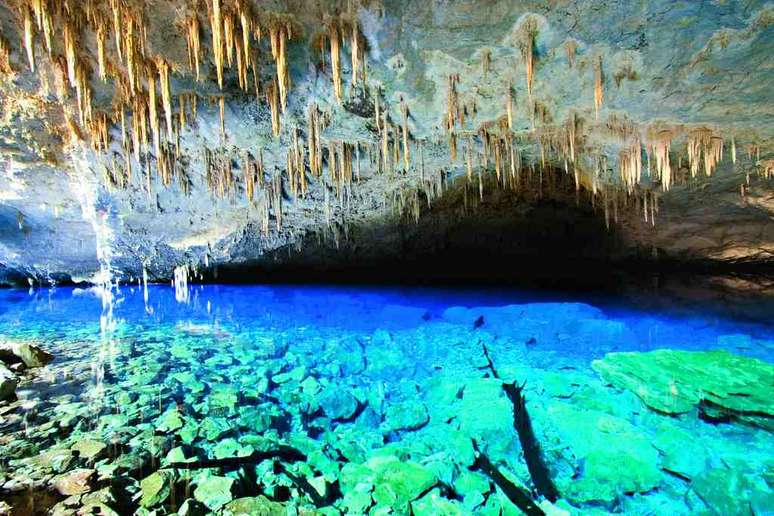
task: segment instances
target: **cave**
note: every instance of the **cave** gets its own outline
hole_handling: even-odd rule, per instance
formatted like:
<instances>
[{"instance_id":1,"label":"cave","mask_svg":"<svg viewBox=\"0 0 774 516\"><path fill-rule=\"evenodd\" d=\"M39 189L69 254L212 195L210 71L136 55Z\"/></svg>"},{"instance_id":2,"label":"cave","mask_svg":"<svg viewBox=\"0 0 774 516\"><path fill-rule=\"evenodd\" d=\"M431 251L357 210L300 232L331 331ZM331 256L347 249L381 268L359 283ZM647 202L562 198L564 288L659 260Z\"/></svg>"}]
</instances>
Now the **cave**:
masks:
<instances>
[{"instance_id":1,"label":"cave","mask_svg":"<svg viewBox=\"0 0 774 516\"><path fill-rule=\"evenodd\" d=\"M774 177L774 6L765 0L686 2L661 0L0 0L0 515L458 515L695 514L754 515L774 513Z\"/></svg>"}]
</instances>

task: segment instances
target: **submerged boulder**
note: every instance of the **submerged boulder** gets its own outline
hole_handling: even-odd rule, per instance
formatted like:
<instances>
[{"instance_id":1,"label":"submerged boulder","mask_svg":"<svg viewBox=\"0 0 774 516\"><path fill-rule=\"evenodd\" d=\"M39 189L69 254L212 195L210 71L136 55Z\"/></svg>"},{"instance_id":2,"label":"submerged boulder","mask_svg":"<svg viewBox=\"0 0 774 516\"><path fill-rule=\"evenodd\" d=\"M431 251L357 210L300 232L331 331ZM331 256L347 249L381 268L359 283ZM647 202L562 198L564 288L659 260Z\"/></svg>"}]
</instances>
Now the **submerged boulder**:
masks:
<instances>
[{"instance_id":1,"label":"submerged boulder","mask_svg":"<svg viewBox=\"0 0 774 516\"><path fill-rule=\"evenodd\" d=\"M536 405L532 417L541 433L539 437L556 483L564 498L574 503L592 503L612 507L618 497L626 493L644 493L658 486L662 478L659 453L652 444L650 436L626 420L595 410L586 410L565 402L552 402L544 409Z\"/></svg>"},{"instance_id":2,"label":"submerged boulder","mask_svg":"<svg viewBox=\"0 0 774 516\"><path fill-rule=\"evenodd\" d=\"M39 347L24 341L18 342L6 342L0 343L0 361L8 363L15 363L22 362L26 368L30 368L41 367L48 364L53 360L54 356Z\"/></svg>"},{"instance_id":3,"label":"submerged boulder","mask_svg":"<svg viewBox=\"0 0 774 516\"><path fill-rule=\"evenodd\" d=\"M173 470L159 470L144 478L140 483L140 487L142 495L140 502L141 506L146 508L155 506L160 504L166 500L172 492L172 488L175 480L175 474Z\"/></svg>"},{"instance_id":4,"label":"submerged boulder","mask_svg":"<svg viewBox=\"0 0 774 516\"><path fill-rule=\"evenodd\" d=\"M16 376L6 367L0 362L0 401L15 399L15 390L18 383Z\"/></svg>"},{"instance_id":5,"label":"submerged boulder","mask_svg":"<svg viewBox=\"0 0 774 516\"><path fill-rule=\"evenodd\" d=\"M236 483L235 479L230 477L210 476L200 480L194 492L194 498L215 512L233 499L233 490Z\"/></svg>"},{"instance_id":6,"label":"submerged boulder","mask_svg":"<svg viewBox=\"0 0 774 516\"><path fill-rule=\"evenodd\" d=\"M232 500L223 507L222 514L225 516L252 516L256 515L265 516L285 516L287 512L286 508L280 503L274 502L263 496L245 497Z\"/></svg>"},{"instance_id":7,"label":"submerged boulder","mask_svg":"<svg viewBox=\"0 0 774 516\"><path fill-rule=\"evenodd\" d=\"M594 361L591 365L603 378L614 386L632 391L651 409L668 414L679 414L688 412L699 406L713 417L732 417L766 427L774 426L774 365L757 359L739 356L721 350L696 352L664 349L644 353L632 352L607 354L603 359Z\"/></svg>"},{"instance_id":8,"label":"submerged boulder","mask_svg":"<svg viewBox=\"0 0 774 516\"><path fill-rule=\"evenodd\" d=\"M327 417L336 420L343 420L351 418L357 410L358 406L358 402L348 389L332 385L322 391L319 397L318 402Z\"/></svg>"}]
</instances>

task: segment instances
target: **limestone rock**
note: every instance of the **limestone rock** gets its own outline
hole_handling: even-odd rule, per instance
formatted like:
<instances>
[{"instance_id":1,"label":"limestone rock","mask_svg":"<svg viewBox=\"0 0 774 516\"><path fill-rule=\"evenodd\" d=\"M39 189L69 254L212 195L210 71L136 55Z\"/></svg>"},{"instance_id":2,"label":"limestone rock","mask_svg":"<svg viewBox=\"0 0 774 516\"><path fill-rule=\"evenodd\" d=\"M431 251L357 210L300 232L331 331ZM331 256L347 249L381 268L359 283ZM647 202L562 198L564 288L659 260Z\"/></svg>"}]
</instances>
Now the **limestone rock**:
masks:
<instances>
[{"instance_id":1,"label":"limestone rock","mask_svg":"<svg viewBox=\"0 0 774 516\"><path fill-rule=\"evenodd\" d=\"M78 453L79 457L87 461L91 461L92 462L100 458L106 454L107 446L104 442L93 439L83 439L78 441L70 447L71 450Z\"/></svg>"},{"instance_id":2,"label":"limestone rock","mask_svg":"<svg viewBox=\"0 0 774 516\"><path fill-rule=\"evenodd\" d=\"M318 400L320 406L326 415L332 419L347 419L352 417L355 413L358 407L358 402L348 389L335 386L329 386L320 393Z\"/></svg>"},{"instance_id":3,"label":"limestone rock","mask_svg":"<svg viewBox=\"0 0 774 516\"><path fill-rule=\"evenodd\" d=\"M217 511L233 499L233 490L236 482L232 477L211 476L200 479L194 492L194 498L212 510Z\"/></svg>"},{"instance_id":4,"label":"limestone rock","mask_svg":"<svg viewBox=\"0 0 774 516\"><path fill-rule=\"evenodd\" d=\"M235 499L229 502L223 507L222 512L223 516L285 516L287 512L286 508L280 503L271 501L262 495L255 497L247 497Z\"/></svg>"},{"instance_id":5,"label":"limestone rock","mask_svg":"<svg viewBox=\"0 0 774 516\"><path fill-rule=\"evenodd\" d=\"M176 476L173 470L159 470L144 478L140 483L140 487L142 495L140 502L141 506L148 508L157 506L164 502L170 494Z\"/></svg>"},{"instance_id":6,"label":"limestone rock","mask_svg":"<svg viewBox=\"0 0 774 516\"><path fill-rule=\"evenodd\" d=\"M669 414L678 414L688 412L698 405L708 406L709 410L717 409L725 414L764 426L771 423L774 418L774 365L752 358L738 356L722 350L696 352L664 349L643 353L610 353L603 359L594 361L592 366L604 379L617 387L630 390L652 409Z\"/></svg>"},{"instance_id":7,"label":"limestone rock","mask_svg":"<svg viewBox=\"0 0 774 516\"><path fill-rule=\"evenodd\" d=\"M75 469L57 476L51 480L51 484L58 493L64 496L76 495L86 493L91 490L91 482L96 470L91 469Z\"/></svg>"},{"instance_id":8,"label":"limestone rock","mask_svg":"<svg viewBox=\"0 0 774 516\"><path fill-rule=\"evenodd\" d=\"M385 419L383 427L384 431L389 432L405 430L417 430L429 422L429 416L425 405L417 401L409 401L388 406L385 412Z\"/></svg>"},{"instance_id":9,"label":"limestone rock","mask_svg":"<svg viewBox=\"0 0 774 516\"><path fill-rule=\"evenodd\" d=\"M15 399L15 391L18 381L15 375L6 367L0 362L0 401Z\"/></svg>"}]
</instances>

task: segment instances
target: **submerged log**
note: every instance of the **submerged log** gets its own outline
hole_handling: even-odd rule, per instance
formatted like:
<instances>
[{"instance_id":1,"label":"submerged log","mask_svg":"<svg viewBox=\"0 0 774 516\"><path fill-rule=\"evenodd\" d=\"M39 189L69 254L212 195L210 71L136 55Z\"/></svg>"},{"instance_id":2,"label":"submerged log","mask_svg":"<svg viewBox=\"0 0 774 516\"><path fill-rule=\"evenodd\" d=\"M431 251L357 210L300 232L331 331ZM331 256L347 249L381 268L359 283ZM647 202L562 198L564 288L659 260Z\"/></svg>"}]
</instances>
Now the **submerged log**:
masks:
<instances>
[{"instance_id":1,"label":"submerged log","mask_svg":"<svg viewBox=\"0 0 774 516\"><path fill-rule=\"evenodd\" d=\"M525 398L522 392L523 387L519 387L515 383L511 384L503 383L503 390L514 405L514 427L518 434L530 475L538 493L553 503L560 497L558 491L550 477L547 466L544 462L540 445L535 436L527 410Z\"/></svg>"},{"instance_id":2,"label":"submerged log","mask_svg":"<svg viewBox=\"0 0 774 516\"><path fill-rule=\"evenodd\" d=\"M476 452L476 460L471 468L479 470L492 480L503 492L512 503L513 503L528 516L541 516L545 514L543 510L539 507L531 497L528 491L518 486L506 478L489 459L489 458L478 450L477 444L473 440L473 445Z\"/></svg>"},{"instance_id":3,"label":"submerged log","mask_svg":"<svg viewBox=\"0 0 774 516\"><path fill-rule=\"evenodd\" d=\"M174 462L169 464L166 468L182 469L191 470L195 469L216 468L234 469L246 465L255 464L267 459L278 459L287 462L298 462L306 460L306 455L294 448L289 446L279 445L277 448L265 451L256 451L247 456L239 457L229 457L217 459L201 459L189 462Z\"/></svg>"}]
</instances>

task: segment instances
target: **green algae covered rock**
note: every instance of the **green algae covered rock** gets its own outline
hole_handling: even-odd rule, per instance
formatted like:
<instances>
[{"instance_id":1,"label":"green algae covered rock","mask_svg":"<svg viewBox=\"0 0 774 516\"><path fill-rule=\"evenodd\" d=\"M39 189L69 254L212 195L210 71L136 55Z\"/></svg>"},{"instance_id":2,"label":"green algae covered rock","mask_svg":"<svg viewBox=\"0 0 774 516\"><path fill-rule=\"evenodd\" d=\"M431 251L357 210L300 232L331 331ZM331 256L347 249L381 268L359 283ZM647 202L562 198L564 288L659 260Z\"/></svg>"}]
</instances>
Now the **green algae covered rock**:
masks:
<instances>
[{"instance_id":1,"label":"green algae covered rock","mask_svg":"<svg viewBox=\"0 0 774 516\"><path fill-rule=\"evenodd\" d=\"M610 502L614 500L616 496L626 493L645 492L655 487L661 481L661 474L657 465L655 454L641 448L629 450L622 448L613 447L609 449L602 448L594 450L585 457L582 477L574 482L565 483L565 496L575 502L591 502L595 501Z\"/></svg>"},{"instance_id":2,"label":"green algae covered rock","mask_svg":"<svg viewBox=\"0 0 774 516\"><path fill-rule=\"evenodd\" d=\"M441 496L436 491L438 490L434 490L421 498L411 503L412 513L415 516L462 516L471 513L457 501L450 500Z\"/></svg>"},{"instance_id":3,"label":"green algae covered rock","mask_svg":"<svg viewBox=\"0 0 774 516\"><path fill-rule=\"evenodd\" d=\"M424 404L416 401L408 401L388 406L385 412L385 419L383 427L385 432L408 430L416 430L426 425L429 420L429 416Z\"/></svg>"},{"instance_id":4,"label":"green algae covered rock","mask_svg":"<svg viewBox=\"0 0 774 516\"><path fill-rule=\"evenodd\" d=\"M160 504L164 502L170 494L175 478L175 474L173 470L159 470L146 477L140 483L141 495L140 506L147 508L152 507Z\"/></svg>"},{"instance_id":5,"label":"green algae covered rock","mask_svg":"<svg viewBox=\"0 0 774 516\"><path fill-rule=\"evenodd\" d=\"M727 516L751 516L755 514L771 514L774 509L774 497L771 493L770 487L763 482L745 475L735 470L723 468L710 468L695 477L691 483L691 488L708 507L712 514Z\"/></svg>"},{"instance_id":6,"label":"green algae covered rock","mask_svg":"<svg viewBox=\"0 0 774 516\"><path fill-rule=\"evenodd\" d=\"M194 498L207 506L211 510L216 511L228 503L233 499L233 491L236 480L230 477L211 476L203 478L200 480L194 492Z\"/></svg>"},{"instance_id":7,"label":"green algae covered rock","mask_svg":"<svg viewBox=\"0 0 774 516\"><path fill-rule=\"evenodd\" d=\"M79 457L87 461L93 461L98 459L107 453L107 445L101 441L93 439L82 439L73 444L70 449L73 451L78 453Z\"/></svg>"},{"instance_id":8,"label":"green algae covered rock","mask_svg":"<svg viewBox=\"0 0 774 516\"><path fill-rule=\"evenodd\" d=\"M287 513L286 508L280 503L274 502L263 496L245 497L236 499L229 502L223 507L222 516L285 516Z\"/></svg>"},{"instance_id":9,"label":"green algae covered rock","mask_svg":"<svg viewBox=\"0 0 774 516\"><path fill-rule=\"evenodd\" d=\"M631 352L607 354L603 359L594 361L592 367L607 381L617 387L632 391L649 407L662 413L677 414L689 412L698 404L705 403L715 407L724 412L763 426L774 417L774 366L758 359L743 357L721 350L697 352L662 349L644 353Z\"/></svg>"},{"instance_id":10,"label":"green algae covered rock","mask_svg":"<svg viewBox=\"0 0 774 516\"><path fill-rule=\"evenodd\" d=\"M704 470L708 457L706 446L687 431L665 423L659 428L652 445L662 453L662 467L666 470L686 478L692 478L697 474Z\"/></svg>"},{"instance_id":11,"label":"green algae covered rock","mask_svg":"<svg viewBox=\"0 0 774 516\"><path fill-rule=\"evenodd\" d=\"M387 457L377 457L368 461L368 466L375 473L373 499L380 505L384 505L396 508L402 508L432 486L436 481L435 475L428 469L412 461L402 461L392 455Z\"/></svg>"},{"instance_id":12,"label":"green algae covered rock","mask_svg":"<svg viewBox=\"0 0 774 516\"><path fill-rule=\"evenodd\" d=\"M410 460L404 461L393 455L373 457L363 464L348 463L342 468L340 479L342 490L345 494L345 502L351 509L367 507L372 496L377 508L382 507L386 509L391 508L400 513L407 513L409 503L416 499L437 482L436 476L430 469Z\"/></svg>"},{"instance_id":13,"label":"green algae covered rock","mask_svg":"<svg viewBox=\"0 0 774 516\"><path fill-rule=\"evenodd\" d=\"M593 410L584 410L568 403L558 401L548 405L546 410L534 410L531 414L534 421L540 421L544 427L542 440L547 462L551 465L557 486L564 497L574 503L593 503L610 505L623 493L647 492L660 484L662 478L659 453L651 443L651 437L624 419Z\"/></svg>"},{"instance_id":14,"label":"green algae covered rock","mask_svg":"<svg viewBox=\"0 0 774 516\"><path fill-rule=\"evenodd\" d=\"M175 407L171 407L156 419L156 430L162 433L171 433L178 430L184 426L184 421L179 411Z\"/></svg>"},{"instance_id":15,"label":"green algae covered rock","mask_svg":"<svg viewBox=\"0 0 774 516\"><path fill-rule=\"evenodd\" d=\"M319 397L318 402L326 415L332 419L347 419L352 417L355 413L358 407L358 403L349 390L334 386L330 386L323 390Z\"/></svg>"}]
</instances>

